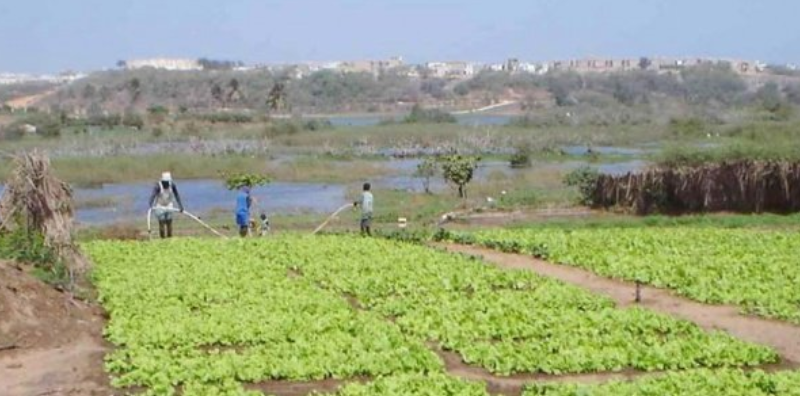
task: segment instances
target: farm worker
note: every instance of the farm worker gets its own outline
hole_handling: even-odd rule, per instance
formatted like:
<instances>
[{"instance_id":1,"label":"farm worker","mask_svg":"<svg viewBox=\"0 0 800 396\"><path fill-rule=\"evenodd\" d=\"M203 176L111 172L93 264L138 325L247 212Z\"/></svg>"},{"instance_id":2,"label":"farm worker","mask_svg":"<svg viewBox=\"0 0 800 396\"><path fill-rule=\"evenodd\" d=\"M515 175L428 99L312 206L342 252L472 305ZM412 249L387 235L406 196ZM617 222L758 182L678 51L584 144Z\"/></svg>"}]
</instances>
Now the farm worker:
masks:
<instances>
[{"instance_id":1,"label":"farm worker","mask_svg":"<svg viewBox=\"0 0 800 396\"><path fill-rule=\"evenodd\" d=\"M250 224L250 209L252 205L251 190L249 186L241 186L237 195L236 202L235 217L236 223L239 228L240 236L245 237L248 235Z\"/></svg>"},{"instance_id":2,"label":"farm worker","mask_svg":"<svg viewBox=\"0 0 800 396\"><path fill-rule=\"evenodd\" d=\"M159 224L159 233L161 238L168 238L172 237L172 213L176 211L183 212L184 208L177 188L173 180L170 172L163 172L160 180L154 188L149 201L149 206L153 209Z\"/></svg>"},{"instance_id":3,"label":"farm worker","mask_svg":"<svg viewBox=\"0 0 800 396\"><path fill-rule=\"evenodd\" d=\"M370 183L364 183L362 195L359 201L354 202L354 207L361 207L361 216L360 227L362 235L371 235L371 226L373 214L373 195L371 192L371 187Z\"/></svg>"}]
</instances>

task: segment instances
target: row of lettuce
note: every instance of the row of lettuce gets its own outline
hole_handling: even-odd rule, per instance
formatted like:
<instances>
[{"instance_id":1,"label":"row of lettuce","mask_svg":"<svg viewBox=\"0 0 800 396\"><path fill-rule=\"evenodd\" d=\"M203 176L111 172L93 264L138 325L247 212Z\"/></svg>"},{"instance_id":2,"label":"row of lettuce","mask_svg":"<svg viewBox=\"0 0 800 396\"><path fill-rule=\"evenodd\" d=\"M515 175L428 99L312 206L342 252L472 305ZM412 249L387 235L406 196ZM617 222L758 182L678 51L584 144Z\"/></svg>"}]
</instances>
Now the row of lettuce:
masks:
<instances>
[{"instance_id":1,"label":"row of lettuce","mask_svg":"<svg viewBox=\"0 0 800 396\"><path fill-rule=\"evenodd\" d=\"M111 316L105 335L117 348L107 358L107 369L115 376L114 385L123 388L143 388L148 395L234 395L257 394L246 385L276 380L298 381L365 378L375 379L365 384L352 383L339 390L340 395L485 395L485 384L466 382L448 376L439 350L456 352L464 362L503 377L519 373L568 374L600 372L690 370L677 376L696 385L726 383L736 387L762 386L782 389L798 388L798 374L745 374L737 369L779 362L774 350L737 340L721 332L705 332L694 324L637 308L619 308L606 298L524 271L501 271L478 260L393 241L345 236L306 237L289 235L267 240L225 241L199 240L174 240L148 243L126 242L94 242L85 246L95 263L94 279L102 303ZM569 395L586 391L569 386L530 386L526 394ZM642 382L643 389L659 389L679 380L669 376L655 382ZM626 394L608 392L602 385L595 390L596 394Z\"/></svg>"},{"instance_id":2,"label":"row of lettuce","mask_svg":"<svg viewBox=\"0 0 800 396\"><path fill-rule=\"evenodd\" d=\"M727 229L704 227L652 227L648 228L607 228L567 230L554 228L526 229L495 229L466 233L445 233L438 238L464 244L474 244L506 252L529 254L556 263L583 268L604 276L649 284L657 287L671 289L684 296L705 303L738 305L746 313L784 320L800 325L800 259L797 254L800 249L800 235L791 230Z\"/></svg>"}]
</instances>

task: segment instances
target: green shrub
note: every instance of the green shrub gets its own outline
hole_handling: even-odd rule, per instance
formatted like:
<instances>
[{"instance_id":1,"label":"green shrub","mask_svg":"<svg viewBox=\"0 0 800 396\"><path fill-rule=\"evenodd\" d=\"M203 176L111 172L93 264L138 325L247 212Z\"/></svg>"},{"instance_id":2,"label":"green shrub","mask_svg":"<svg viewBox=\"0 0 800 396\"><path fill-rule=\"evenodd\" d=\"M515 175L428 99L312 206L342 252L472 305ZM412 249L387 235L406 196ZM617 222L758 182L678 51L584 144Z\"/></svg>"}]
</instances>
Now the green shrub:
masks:
<instances>
[{"instance_id":1,"label":"green shrub","mask_svg":"<svg viewBox=\"0 0 800 396\"><path fill-rule=\"evenodd\" d=\"M123 126L140 130L144 127L144 121L143 117L138 114L131 112L124 114L122 121Z\"/></svg>"},{"instance_id":2,"label":"green shrub","mask_svg":"<svg viewBox=\"0 0 800 396\"><path fill-rule=\"evenodd\" d=\"M205 114L199 117L201 120L213 123L233 123L238 124L251 123L255 120L251 115L242 113L212 113L210 114Z\"/></svg>"},{"instance_id":3,"label":"green shrub","mask_svg":"<svg viewBox=\"0 0 800 396\"><path fill-rule=\"evenodd\" d=\"M677 137L698 137L707 133L707 127L706 122L698 118L674 118L670 120L669 125L670 132Z\"/></svg>"},{"instance_id":4,"label":"green shrub","mask_svg":"<svg viewBox=\"0 0 800 396\"><path fill-rule=\"evenodd\" d=\"M594 199L593 199L598 179L600 175L598 171L588 166L583 166L567 174L564 179L564 184L571 187L577 187L580 194L580 203L584 205L594 205Z\"/></svg>"},{"instance_id":5,"label":"green shrub","mask_svg":"<svg viewBox=\"0 0 800 396\"><path fill-rule=\"evenodd\" d=\"M510 164L511 168L526 168L531 167L532 163L532 150L529 145L524 145L517 147L515 152L510 159Z\"/></svg>"},{"instance_id":6,"label":"green shrub","mask_svg":"<svg viewBox=\"0 0 800 396\"><path fill-rule=\"evenodd\" d=\"M269 177L265 175L254 174L250 173L242 173L230 174L224 173L222 175L225 180L226 188L229 190L234 190L243 187L253 187L265 185L271 181Z\"/></svg>"},{"instance_id":7,"label":"green shrub","mask_svg":"<svg viewBox=\"0 0 800 396\"><path fill-rule=\"evenodd\" d=\"M536 205L542 201L537 191L532 189L519 189L510 191L500 199L499 204L500 208L511 209L525 207L531 207Z\"/></svg>"},{"instance_id":8,"label":"green shrub","mask_svg":"<svg viewBox=\"0 0 800 396\"><path fill-rule=\"evenodd\" d=\"M415 105L412 109L411 113L404 119L404 122L409 124L420 123L438 124L445 123L457 123L456 117L449 113L438 109L424 109L419 105Z\"/></svg>"},{"instance_id":9,"label":"green shrub","mask_svg":"<svg viewBox=\"0 0 800 396\"><path fill-rule=\"evenodd\" d=\"M33 275L48 284L65 289L72 285L68 269L58 258L54 250L45 244L43 235L36 232L29 232L21 226L13 231L0 233L0 258L33 265Z\"/></svg>"}]
</instances>

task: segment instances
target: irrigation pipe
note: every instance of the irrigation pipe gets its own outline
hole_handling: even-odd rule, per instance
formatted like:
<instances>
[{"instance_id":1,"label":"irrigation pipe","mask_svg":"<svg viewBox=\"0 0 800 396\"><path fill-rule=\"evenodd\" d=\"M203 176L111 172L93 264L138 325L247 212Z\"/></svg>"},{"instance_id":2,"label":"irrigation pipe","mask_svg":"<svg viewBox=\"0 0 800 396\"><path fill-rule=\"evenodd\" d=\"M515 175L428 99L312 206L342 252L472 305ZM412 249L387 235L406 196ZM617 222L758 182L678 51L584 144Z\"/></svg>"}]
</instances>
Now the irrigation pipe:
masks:
<instances>
[{"instance_id":1,"label":"irrigation pipe","mask_svg":"<svg viewBox=\"0 0 800 396\"><path fill-rule=\"evenodd\" d=\"M147 212L147 225L148 239L151 239L152 237L151 228L151 224L152 208L149 208Z\"/></svg>"},{"instance_id":2,"label":"irrigation pipe","mask_svg":"<svg viewBox=\"0 0 800 396\"><path fill-rule=\"evenodd\" d=\"M353 203L349 203L337 209L332 215L331 215L319 226L313 231L312 235L316 234L321 230L334 218L341 212L346 209L353 206Z\"/></svg>"},{"instance_id":3,"label":"irrigation pipe","mask_svg":"<svg viewBox=\"0 0 800 396\"><path fill-rule=\"evenodd\" d=\"M227 239L227 236L224 235L219 232L213 228L196 216L188 212L184 211L183 214L199 223L200 224L205 228L216 235L224 239Z\"/></svg>"},{"instance_id":4,"label":"irrigation pipe","mask_svg":"<svg viewBox=\"0 0 800 396\"><path fill-rule=\"evenodd\" d=\"M170 208L168 211L173 212L179 212L183 214L193 220L197 222L202 226L214 234L224 239L229 238L223 234L222 234L203 221L198 217L186 211L180 212L179 210ZM151 236L151 220L153 208L149 208L147 212L147 222L148 236Z\"/></svg>"}]
</instances>

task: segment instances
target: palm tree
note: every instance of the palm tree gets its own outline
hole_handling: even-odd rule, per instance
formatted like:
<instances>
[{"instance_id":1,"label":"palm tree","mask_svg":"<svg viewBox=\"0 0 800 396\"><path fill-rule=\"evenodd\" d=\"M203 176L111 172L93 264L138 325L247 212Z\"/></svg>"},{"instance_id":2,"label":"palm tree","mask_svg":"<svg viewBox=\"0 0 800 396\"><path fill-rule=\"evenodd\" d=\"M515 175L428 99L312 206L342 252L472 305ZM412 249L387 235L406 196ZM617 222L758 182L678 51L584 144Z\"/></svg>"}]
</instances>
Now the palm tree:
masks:
<instances>
[{"instance_id":1,"label":"palm tree","mask_svg":"<svg viewBox=\"0 0 800 396\"><path fill-rule=\"evenodd\" d=\"M231 102L241 97L240 85L239 81L235 78L232 78L229 83L228 86L229 90L227 98L228 102Z\"/></svg>"},{"instance_id":2,"label":"palm tree","mask_svg":"<svg viewBox=\"0 0 800 396\"><path fill-rule=\"evenodd\" d=\"M278 111L286 107L286 95L285 84L280 81L274 84L268 95L266 103L268 107L271 111Z\"/></svg>"}]
</instances>

